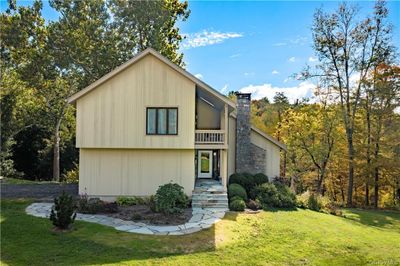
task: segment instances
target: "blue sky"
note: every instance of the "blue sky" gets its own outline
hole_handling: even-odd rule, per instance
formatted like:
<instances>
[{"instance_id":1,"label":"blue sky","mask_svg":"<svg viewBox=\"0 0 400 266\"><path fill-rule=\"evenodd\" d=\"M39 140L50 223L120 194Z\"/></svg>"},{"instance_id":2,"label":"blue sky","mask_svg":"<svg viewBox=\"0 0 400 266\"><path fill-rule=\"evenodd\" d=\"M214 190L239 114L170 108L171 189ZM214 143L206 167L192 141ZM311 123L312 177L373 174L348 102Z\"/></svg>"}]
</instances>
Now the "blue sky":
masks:
<instances>
[{"instance_id":1,"label":"blue sky","mask_svg":"<svg viewBox=\"0 0 400 266\"><path fill-rule=\"evenodd\" d=\"M307 63L313 65L315 58L311 45L311 29L313 14L316 8L322 7L327 11L331 11L337 8L339 2L333 1L188 1L191 14L187 21L179 24L182 33L188 37L182 45L187 70L196 75L214 88L224 93L241 90L253 92L253 98L258 98L266 96L271 99L277 91L284 91L291 100L311 96L314 85L311 81L302 82L290 78L292 74L300 71ZM390 14L390 20L394 27L394 43L400 48L400 1L389 1L388 6ZM373 1L351 1L360 7L360 16L364 16L372 11ZM45 3L43 13L46 19L54 20L59 15ZM6 4L6 0L1 0L2 11ZM26 4L30 2L16 0L18 4Z\"/></svg>"}]
</instances>

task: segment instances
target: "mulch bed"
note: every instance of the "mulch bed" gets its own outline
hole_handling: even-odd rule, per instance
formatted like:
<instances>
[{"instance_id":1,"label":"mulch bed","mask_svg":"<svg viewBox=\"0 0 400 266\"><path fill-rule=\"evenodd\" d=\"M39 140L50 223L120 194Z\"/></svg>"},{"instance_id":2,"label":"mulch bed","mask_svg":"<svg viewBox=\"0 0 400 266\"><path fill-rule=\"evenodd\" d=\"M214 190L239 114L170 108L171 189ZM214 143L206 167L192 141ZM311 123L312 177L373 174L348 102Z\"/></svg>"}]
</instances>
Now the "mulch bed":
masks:
<instances>
[{"instance_id":1,"label":"mulch bed","mask_svg":"<svg viewBox=\"0 0 400 266\"><path fill-rule=\"evenodd\" d=\"M160 225L178 225L183 224L189 221L192 216L192 208L186 208L183 213L179 214L168 215L161 213L156 213L151 210L149 206L145 205L134 205L132 206L118 206L118 212L112 213L104 213L104 215L124 220L128 220L138 222L142 222L147 224Z\"/></svg>"}]
</instances>

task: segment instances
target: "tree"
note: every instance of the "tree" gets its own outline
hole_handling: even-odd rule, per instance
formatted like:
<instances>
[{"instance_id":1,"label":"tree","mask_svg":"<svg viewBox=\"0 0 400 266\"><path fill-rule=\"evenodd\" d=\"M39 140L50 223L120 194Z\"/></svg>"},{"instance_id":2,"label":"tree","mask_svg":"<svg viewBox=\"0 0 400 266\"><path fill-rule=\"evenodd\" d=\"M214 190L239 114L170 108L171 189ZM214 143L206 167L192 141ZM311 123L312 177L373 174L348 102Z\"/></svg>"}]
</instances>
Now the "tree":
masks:
<instances>
[{"instance_id":1,"label":"tree","mask_svg":"<svg viewBox=\"0 0 400 266\"><path fill-rule=\"evenodd\" d=\"M285 114L285 119L282 124L283 138L287 144L292 149L296 149L296 155L292 154L288 155L303 158L303 162L294 162L293 167L297 164L308 164L309 166L305 167L306 171L312 170L317 176L314 180L314 189L318 194L323 194L323 186L327 173L328 167L337 137L338 136L336 111L335 106L329 106L315 104L289 110Z\"/></svg>"},{"instance_id":2,"label":"tree","mask_svg":"<svg viewBox=\"0 0 400 266\"><path fill-rule=\"evenodd\" d=\"M319 59L315 74L307 70L303 74L304 78L318 77L325 89L325 93L333 96L338 100L347 137L348 177L347 206L351 206L353 202L354 162L355 155L353 135L354 135L356 113L359 107L362 93L362 82L354 82L355 76L360 81L364 80L366 76L373 67L381 63L383 58L392 55L393 51L390 44L391 36L391 28L385 21L388 15L384 2L378 1L375 6L373 16L362 21L355 21L358 13L357 8L346 3L341 4L337 10L331 14L325 13L322 9L318 9L314 16L314 21L312 29L313 34L314 49Z\"/></svg>"},{"instance_id":3,"label":"tree","mask_svg":"<svg viewBox=\"0 0 400 266\"><path fill-rule=\"evenodd\" d=\"M117 30L119 41L119 49L124 53L120 55L124 58L129 58L136 53L145 50L146 48L151 47L156 50L176 64L180 66L184 65L182 53L178 52L180 42L183 40L183 36L178 32L177 21L185 21L188 17L190 13L187 1L181 2L178 0L163 0L151 1L153 0L136 1L112 0L110 3L110 9L113 14L114 21L113 26Z\"/></svg>"}]
</instances>

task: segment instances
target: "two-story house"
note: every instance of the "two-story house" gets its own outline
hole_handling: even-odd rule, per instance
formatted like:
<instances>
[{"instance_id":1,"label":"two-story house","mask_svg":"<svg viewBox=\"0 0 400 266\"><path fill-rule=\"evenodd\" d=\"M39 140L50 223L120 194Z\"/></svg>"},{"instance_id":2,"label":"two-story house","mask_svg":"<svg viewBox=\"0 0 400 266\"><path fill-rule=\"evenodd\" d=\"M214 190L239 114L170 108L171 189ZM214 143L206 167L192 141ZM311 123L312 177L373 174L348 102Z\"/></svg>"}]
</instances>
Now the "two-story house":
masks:
<instances>
[{"instance_id":1,"label":"two-story house","mask_svg":"<svg viewBox=\"0 0 400 266\"><path fill-rule=\"evenodd\" d=\"M183 69L177 66L152 49L147 49L84 89L69 98L69 102L76 105L76 145L80 150L79 173L79 193L111 200L117 196L124 195L144 196L154 194L159 186L172 181L183 186L186 194L191 195L194 188L196 179L219 179L225 189L229 175L235 172L265 173L271 178L279 175L280 163L280 151L285 149L285 145L250 125L250 94L237 94L237 104Z\"/></svg>"}]
</instances>

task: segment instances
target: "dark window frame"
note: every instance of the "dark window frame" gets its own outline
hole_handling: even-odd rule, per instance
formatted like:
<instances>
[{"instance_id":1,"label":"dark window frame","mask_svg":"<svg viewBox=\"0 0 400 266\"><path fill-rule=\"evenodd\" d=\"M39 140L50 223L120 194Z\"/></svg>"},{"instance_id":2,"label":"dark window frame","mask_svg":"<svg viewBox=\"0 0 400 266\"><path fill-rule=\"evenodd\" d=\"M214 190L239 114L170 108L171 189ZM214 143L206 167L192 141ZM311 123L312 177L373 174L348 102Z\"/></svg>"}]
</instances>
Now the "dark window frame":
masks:
<instances>
[{"instance_id":1,"label":"dark window frame","mask_svg":"<svg viewBox=\"0 0 400 266\"><path fill-rule=\"evenodd\" d=\"M153 135L170 136L174 136L178 135L178 131L179 127L178 118L179 114L178 113L178 107L147 107L146 110L146 135L155 136ZM158 110L160 109L166 109L166 133L159 133L158 126ZM169 133L169 110L176 110L176 133ZM148 118L148 114L149 110L155 110L155 133L152 133L148 132L148 122L149 124Z\"/></svg>"}]
</instances>

